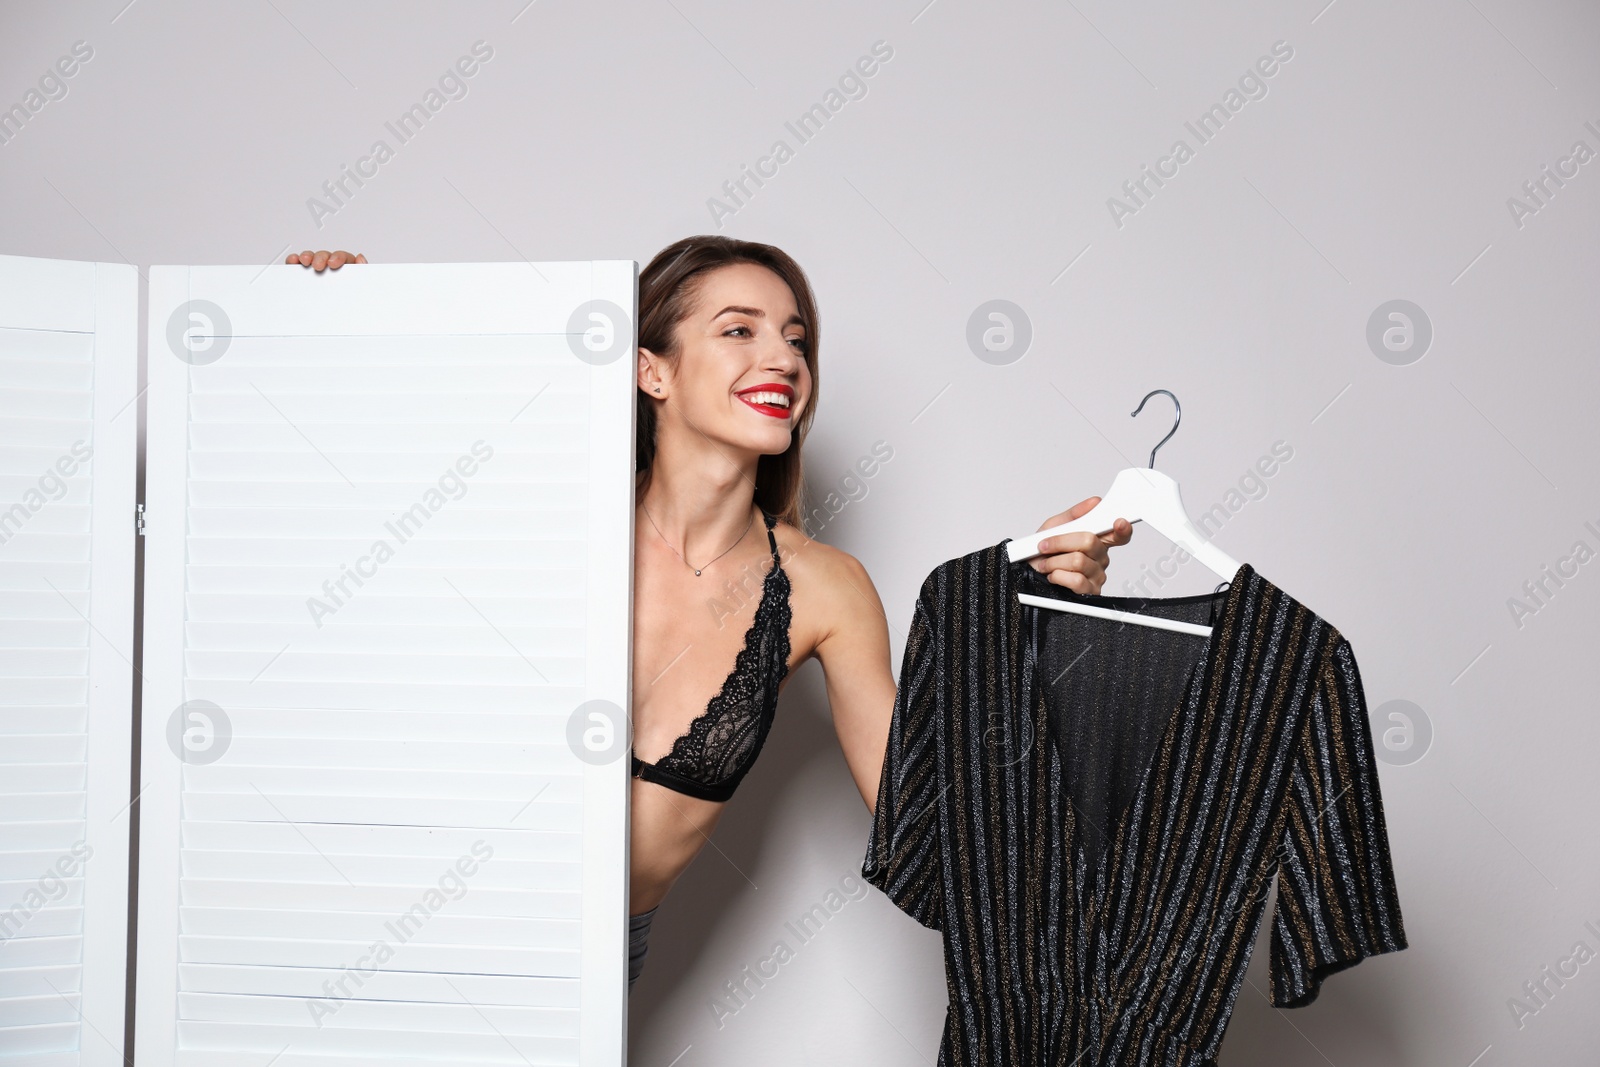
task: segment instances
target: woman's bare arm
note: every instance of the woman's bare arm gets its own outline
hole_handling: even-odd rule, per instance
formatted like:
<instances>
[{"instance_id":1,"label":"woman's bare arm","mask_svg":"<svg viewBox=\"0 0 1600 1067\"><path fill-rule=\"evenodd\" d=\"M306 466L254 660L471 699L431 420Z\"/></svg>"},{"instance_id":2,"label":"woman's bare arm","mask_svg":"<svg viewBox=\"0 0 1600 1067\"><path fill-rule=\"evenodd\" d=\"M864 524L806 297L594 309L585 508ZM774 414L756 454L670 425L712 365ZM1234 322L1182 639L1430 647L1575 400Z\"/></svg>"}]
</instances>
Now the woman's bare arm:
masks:
<instances>
[{"instance_id":1,"label":"woman's bare arm","mask_svg":"<svg viewBox=\"0 0 1600 1067\"><path fill-rule=\"evenodd\" d=\"M865 568L852 556L834 548L818 555L820 615L829 627L814 651L824 670L827 694L836 731L847 765L870 812L874 810L896 693L896 683L891 671L889 635L882 602Z\"/></svg>"}]
</instances>

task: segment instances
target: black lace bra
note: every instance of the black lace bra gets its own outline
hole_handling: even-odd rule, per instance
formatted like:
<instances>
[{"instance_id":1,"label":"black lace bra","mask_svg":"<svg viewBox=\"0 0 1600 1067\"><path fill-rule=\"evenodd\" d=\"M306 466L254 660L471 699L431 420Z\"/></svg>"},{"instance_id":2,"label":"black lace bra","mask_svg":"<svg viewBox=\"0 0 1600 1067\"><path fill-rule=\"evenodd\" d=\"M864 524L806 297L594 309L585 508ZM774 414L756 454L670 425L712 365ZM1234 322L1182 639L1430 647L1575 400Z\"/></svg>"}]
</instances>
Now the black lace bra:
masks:
<instances>
[{"instance_id":1,"label":"black lace bra","mask_svg":"<svg viewBox=\"0 0 1600 1067\"><path fill-rule=\"evenodd\" d=\"M773 529L776 519L762 510L774 562L763 583L763 592L733 669L717 695L676 741L668 754L652 765L632 756L632 775L703 800L726 802L757 758L774 718L780 683L787 674L791 615L789 578L782 568Z\"/></svg>"}]
</instances>

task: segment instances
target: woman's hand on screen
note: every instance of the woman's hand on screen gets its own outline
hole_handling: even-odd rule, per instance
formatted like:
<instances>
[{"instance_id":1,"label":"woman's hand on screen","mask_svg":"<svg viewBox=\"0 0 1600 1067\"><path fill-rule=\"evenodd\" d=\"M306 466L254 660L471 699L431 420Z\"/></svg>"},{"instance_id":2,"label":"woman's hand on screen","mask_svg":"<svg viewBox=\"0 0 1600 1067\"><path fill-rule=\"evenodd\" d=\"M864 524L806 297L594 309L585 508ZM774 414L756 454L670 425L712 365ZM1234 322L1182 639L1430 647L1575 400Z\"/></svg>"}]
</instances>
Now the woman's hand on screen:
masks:
<instances>
[{"instance_id":1,"label":"woman's hand on screen","mask_svg":"<svg viewBox=\"0 0 1600 1067\"><path fill-rule=\"evenodd\" d=\"M297 254L292 253L287 256L285 264L308 266L319 272L327 268L338 269L346 263L367 263L366 256L359 254L354 254L343 250L335 251L320 250L316 251L307 250Z\"/></svg>"}]
</instances>

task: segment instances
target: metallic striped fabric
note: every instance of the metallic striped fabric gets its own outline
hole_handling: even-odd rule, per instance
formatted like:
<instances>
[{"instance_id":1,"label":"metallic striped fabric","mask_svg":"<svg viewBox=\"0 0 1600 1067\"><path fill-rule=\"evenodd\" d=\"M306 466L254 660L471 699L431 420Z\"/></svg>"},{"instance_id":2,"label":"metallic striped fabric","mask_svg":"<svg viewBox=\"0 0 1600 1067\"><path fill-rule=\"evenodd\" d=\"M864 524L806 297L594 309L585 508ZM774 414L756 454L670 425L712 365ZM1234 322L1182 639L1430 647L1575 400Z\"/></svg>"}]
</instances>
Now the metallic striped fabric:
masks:
<instances>
[{"instance_id":1,"label":"metallic striped fabric","mask_svg":"<svg viewBox=\"0 0 1600 1067\"><path fill-rule=\"evenodd\" d=\"M1291 1008L1313 1002L1326 975L1406 946L1361 681L1351 646L1332 626L1243 563L1224 594L1150 600L1073 594L1007 557L1004 542L935 567L921 588L905 653L863 876L920 923L943 933L949 1002L939 1067L1213 1067L1259 931L1274 873L1278 874L1269 963L1273 1004ZM1207 638L1021 605L1019 591L1213 625Z\"/></svg>"}]
</instances>

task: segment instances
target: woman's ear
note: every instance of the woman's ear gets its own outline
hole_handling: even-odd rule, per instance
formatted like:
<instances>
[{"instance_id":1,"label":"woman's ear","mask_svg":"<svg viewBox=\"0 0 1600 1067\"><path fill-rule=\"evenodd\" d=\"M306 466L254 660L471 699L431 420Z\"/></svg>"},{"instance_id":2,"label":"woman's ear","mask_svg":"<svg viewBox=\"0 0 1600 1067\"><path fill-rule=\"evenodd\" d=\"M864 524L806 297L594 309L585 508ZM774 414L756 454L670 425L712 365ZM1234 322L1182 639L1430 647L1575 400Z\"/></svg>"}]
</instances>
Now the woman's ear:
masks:
<instances>
[{"instance_id":1,"label":"woman's ear","mask_svg":"<svg viewBox=\"0 0 1600 1067\"><path fill-rule=\"evenodd\" d=\"M659 397L664 396L663 389L666 383L660 372L662 363L654 353L648 349L641 347L638 350L638 362L637 375L639 388L651 396Z\"/></svg>"}]
</instances>

